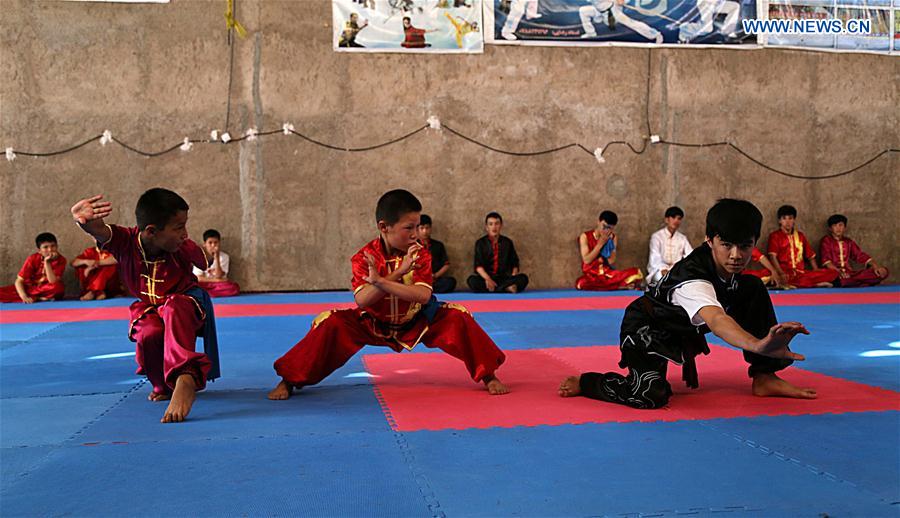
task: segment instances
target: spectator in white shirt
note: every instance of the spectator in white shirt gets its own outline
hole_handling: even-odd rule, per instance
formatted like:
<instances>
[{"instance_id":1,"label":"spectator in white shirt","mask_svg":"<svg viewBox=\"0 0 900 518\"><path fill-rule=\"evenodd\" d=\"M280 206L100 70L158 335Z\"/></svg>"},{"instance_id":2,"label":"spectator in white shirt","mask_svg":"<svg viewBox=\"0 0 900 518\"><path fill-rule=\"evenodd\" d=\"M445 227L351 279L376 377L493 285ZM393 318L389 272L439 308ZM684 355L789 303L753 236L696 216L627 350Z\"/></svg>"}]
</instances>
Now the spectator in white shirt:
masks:
<instances>
[{"instance_id":1,"label":"spectator in white shirt","mask_svg":"<svg viewBox=\"0 0 900 518\"><path fill-rule=\"evenodd\" d=\"M693 248L685 235L678 230L682 223L684 216L683 210L675 205L665 210L665 227L652 234L649 246L648 281L649 285L655 285L671 270L672 266L692 252Z\"/></svg>"}]
</instances>

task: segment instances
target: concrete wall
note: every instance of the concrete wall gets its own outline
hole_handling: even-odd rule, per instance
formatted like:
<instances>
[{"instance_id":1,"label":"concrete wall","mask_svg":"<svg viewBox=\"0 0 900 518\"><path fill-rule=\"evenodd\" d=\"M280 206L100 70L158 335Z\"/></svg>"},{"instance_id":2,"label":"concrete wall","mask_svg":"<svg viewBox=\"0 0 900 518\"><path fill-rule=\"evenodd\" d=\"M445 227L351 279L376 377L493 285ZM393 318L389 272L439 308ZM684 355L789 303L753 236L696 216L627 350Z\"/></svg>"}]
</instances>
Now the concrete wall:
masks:
<instances>
[{"instance_id":1,"label":"concrete wall","mask_svg":"<svg viewBox=\"0 0 900 518\"><path fill-rule=\"evenodd\" d=\"M769 173L730 150L653 147L639 157L619 146L608 152L605 166L578 149L532 158L510 157L484 150L449 134L428 131L400 144L365 153L337 152L279 135L228 146L196 145L192 151L145 159L114 145L91 144L65 156L0 162L0 229L0 278L12 282L38 231L56 232L63 251L70 259L89 243L69 219L68 208L80 197L102 192L117 207L111 222L133 225L133 207L141 191L153 186L173 187L191 203L189 228L196 239L210 225L220 230L233 262L234 276L246 290L331 289L349 287L349 256L375 235L374 203L383 191L403 186L417 194L435 221L435 236L445 241L458 279L470 273L473 241L481 234L483 215L491 209L501 212L534 288L571 287L580 270L575 238L593 225L601 208L619 212L620 264L646 266L646 240L662 223L662 210L676 203L688 212L684 229L694 243L702 239L705 211L717 197L750 198L765 212L767 230L775 227L775 209L784 202L798 206L801 227L817 245L830 212L849 215L851 234L880 261L900 276L900 250L897 245L900 154L889 155L848 176L826 181L795 180ZM624 48L486 47L483 56L341 55L331 50L331 6L327 0L239 0L238 17L251 34L236 42L229 128L234 135L251 126L277 130L285 120L306 134L336 145L363 146L381 142L419 127L432 113L454 128L503 149L531 151L577 141L590 149L611 140L626 140L638 146L644 133L648 50ZM174 0L169 4L104 4L33 0L3 0L0 21L0 144L22 150L56 150L107 130L142 150L162 150L186 137L205 138L211 129L225 127L230 49L226 43L222 0ZM685 142L730 141L777 168L806 175L821 175L850 168L888 147L900 148L900 59L874 55L765 50L760 51L664 49L651 52L650 124L663 138Z\"/></svg>"}]
</instances>

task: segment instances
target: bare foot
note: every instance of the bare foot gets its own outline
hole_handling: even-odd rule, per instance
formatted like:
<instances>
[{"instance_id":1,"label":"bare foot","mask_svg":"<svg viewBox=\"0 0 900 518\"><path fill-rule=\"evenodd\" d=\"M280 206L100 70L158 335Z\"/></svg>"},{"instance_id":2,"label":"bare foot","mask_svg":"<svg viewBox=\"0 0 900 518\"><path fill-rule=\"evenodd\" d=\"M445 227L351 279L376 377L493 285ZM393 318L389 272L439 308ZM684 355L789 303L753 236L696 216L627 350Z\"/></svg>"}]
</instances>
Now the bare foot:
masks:
<instances>
[{"instance_id":1,"label":"bare foot","mask_svg":"<svg viewBox=\"0 0 900 518\"><path fill-rule=\"evenodd\" d=\"M273 400L284 400L288 399L292 396L294 387L290 384L284 380L281 380L275 388L268 393L268 399Z\"/></svg>"},{"instance_id":2,"label":"bare foot","mask_svg":"<svg viewBox=\"0 0 900 518\"><path fill-rule=\"evenodd\" d=\"M94 293L90 291L89 291L82 296L81 295L80 300L85 301L89 301L94 299L95 297Z\"/></svg>"},{"instance_id":3,"label":"bare foot","mask_svg":"<svg viewBox=\"0 0 900 518\"><path fill-rule=\"evenodd\" d=\"M828 288L832 288L833 286L833 284L828 282L823 282L816 284L817 287Z\"/></svg>"},{"instance_id":4,"label":"bare foot","mask_svg":"<svg viewBox=\"0 0 900 518\"><path fill-rule=\"evenodd\" d=\"M561 382L557 393L562 397L572 397L580 395L580 376L571 376L566 378Z\"/></svg>"},{"instance_id":5,"label":"bare foot","mask_svg":"<svg viewBox=\"0 0 900 518\"><path fill-rule=\"evenodd\" d=\"M510 392L509 388L499 380L496 376L492 376L489 380L484 381L486 387L491 395L501 395L506 394Z\"/></svg>"},{"instance_id":6,"label":"bare foot","mask_svg":"<svg viewBox=\"0 0 900 518\"><path fill-rule=\"evenodd\" d=\"M756 374L753 379L752 386L752 391L755 396L766 397L784 397L804 399L817 399L817 393L815 389L797 387L773 374Z\"/></svg>"},{"instance_id":7,"label":"bare foot","mask_svg":"<svg viewBox=\"0 0 900 518\"><path fill-rule=\"evenodd\" d=\"M152 390L148 397L148 400L155 402L159 401L163 401L171 399L171 394L167 393L158 393Z\"/></svg>"},{"instance_id":8,"label":"bare foot","mask_svg":"<svg viewBox=\"0 0 900 518\"><path fill-rule=\"evenodd\" d=\"M518 292L518 290L517 286L513 284L513 285L508 286L506 289L507 292L514 294Z\"/></svg>"},{"instance_id":9,"label":"bare foot","mask_svg":"<svg viewBox=\"0 0 900 518\"><path fill-rule=\"evenodd\" d=\"M104 300L108 297L107 296L105 292L101 292L96 296L96 300L101 301L99 300Z\"/></svg>"},{"instance_id":10,"label":"bare foot","mask_svg":"<svg viewBox=\"0 0 900 518\"><path fill-rule=\"evenodd\" d=\"M186 419L190 411L196 395L196 386L193 376L189 374L182 374L177 377L175 388L172 394L170 402L161 421L162 423L181 422Z\"/></svg>"}]
</instances>

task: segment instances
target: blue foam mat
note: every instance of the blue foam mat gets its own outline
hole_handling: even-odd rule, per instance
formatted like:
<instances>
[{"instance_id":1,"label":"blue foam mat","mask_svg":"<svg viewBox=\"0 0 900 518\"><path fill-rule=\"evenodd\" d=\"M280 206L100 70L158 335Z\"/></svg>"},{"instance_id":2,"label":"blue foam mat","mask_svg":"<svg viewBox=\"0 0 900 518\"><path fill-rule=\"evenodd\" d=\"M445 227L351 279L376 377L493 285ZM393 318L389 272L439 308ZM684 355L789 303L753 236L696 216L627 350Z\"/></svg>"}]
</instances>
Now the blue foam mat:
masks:
<instances>
[{"instance_id":1,"label":"blue foam mat","mask_svg":"<svg viewBox=\"0 0 900 518\"><path fill-rule=\"evenodd\" d=\"M0 448L32 447L59 444L67 440L105 412L114 407L125 396L125 392L113 394L98 394L81 396L51 397L9 398L0 399Z\"/></svg>"},{"instance_id":2,"label":"blue foam mat","mask_svg":"<svg viewBox=\"0 0 900 518\"><path fill-rule=\"evenodd\" d=\"M756 511L768 516L799 515L840 515L887 516L896 512L896 507L853 484L814 473L805 466L778 459L696 422L638 423L406 433L412 457L429 482L443 511L449 516L570 516L683 514Z\"/></svg>"},{"instance_id":3,"label":"blue foam mat","mask_svg":"<svg viewBox=\"0 0 900 518\"><path fill-rule=\"evenodd\" d=\"M302 434L283 427L278 429L285 436L243 437L239 440L222 439L67 447L51 452L48 459L26 476L17 479L2 490L3 514L7 516L61 515L122 516L410 516L433 517L392 432ZM84 466L103 466L99 469L84 470Z\"/></svg>"}]
</instances>

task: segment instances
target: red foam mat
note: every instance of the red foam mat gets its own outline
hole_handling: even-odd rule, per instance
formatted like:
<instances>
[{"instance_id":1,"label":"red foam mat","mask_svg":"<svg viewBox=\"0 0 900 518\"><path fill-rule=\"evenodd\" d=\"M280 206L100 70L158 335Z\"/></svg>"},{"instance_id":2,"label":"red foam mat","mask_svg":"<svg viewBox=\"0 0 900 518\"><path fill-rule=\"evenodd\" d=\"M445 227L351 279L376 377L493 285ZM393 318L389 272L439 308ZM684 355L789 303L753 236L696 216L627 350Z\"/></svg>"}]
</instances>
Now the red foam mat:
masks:
<instances>
[{"instance_id":1,"label":"red foam mat","mask_svg":"<svg viewBox=\"0 0 900 518\"><path fill-rule=\"evenodd\" d=\"M640 410L581 397L560 398L555 391L563 377L583 371L617 371L618 346L582 347L507 351L507 361L497 374L511 389L511 394L490 397L482 385L471 382L461 362L443 353L414 353L365 355L364 361L374 383L379 400L392 427L398 431L431 430L642 421L669 421L778 415L791 415L900 410L900 399L896 392L794 368L787 369L782 376L796 385L812 387L818 391L819 400L756 397L751 394L747 368L739 351L721 346L712 346L712 354L697 359L701 388L689 390L680 379L680 367L670 366L669 379L675 393L667 407L655 410Z\"/></svg>"},{"instance_id":2,"label":"red foam mat","mask_svg":"<svg viewBox=\"0 0 900 518\"><path fill-rule=\"evenodd\" d=\"M555 311L623 309L637 296L633 295L532 299L511 297L499 300L479 299L456 301L476 313ZM0 309L0 324L25 323L72 322L110 320L127 320L129 316L127 307L88 308L82 309ZM805 306L851 304L900 304L900 292L856 293L784 293L772 294L773 303L777 306ZM285 316L314 315L330 309L354 307L354 303L292 303L288 304L220 304L215 306L217 318L265 316Z\"/></svg>"}]
</instances>

